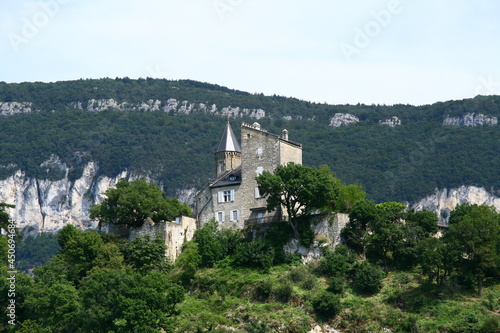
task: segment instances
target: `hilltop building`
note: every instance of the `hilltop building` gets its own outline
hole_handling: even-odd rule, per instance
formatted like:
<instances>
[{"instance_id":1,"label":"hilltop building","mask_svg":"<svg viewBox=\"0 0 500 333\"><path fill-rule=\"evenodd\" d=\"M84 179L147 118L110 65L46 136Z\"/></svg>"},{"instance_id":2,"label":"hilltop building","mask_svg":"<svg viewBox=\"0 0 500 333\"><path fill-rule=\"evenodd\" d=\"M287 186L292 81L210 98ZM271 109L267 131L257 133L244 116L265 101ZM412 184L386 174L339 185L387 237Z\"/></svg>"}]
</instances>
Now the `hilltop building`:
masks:
<instances>
[{"instance_id":1,"label":"hilltop building","mask_svg":"<svg viewBox=\"0 0 500 333\"><path fill-rule=\"evenodd\" d=\"M266 212L266 200L260 195L255 178L264 171L273 171L280 164L284 165L290 162L302 165L302 145L288 140L288 130L283 130L281 136L270 133L260 127L258 123L251 124L241 123L241 147L228 121L218 147L215 153L216 169L216 177L196 195L195 210L197 222L199 227L203 226L209 219L215 218L223 227L242 228L250 224L283 220L283 209L278 209L272 212Z\"/></svg>"}]
</instances>

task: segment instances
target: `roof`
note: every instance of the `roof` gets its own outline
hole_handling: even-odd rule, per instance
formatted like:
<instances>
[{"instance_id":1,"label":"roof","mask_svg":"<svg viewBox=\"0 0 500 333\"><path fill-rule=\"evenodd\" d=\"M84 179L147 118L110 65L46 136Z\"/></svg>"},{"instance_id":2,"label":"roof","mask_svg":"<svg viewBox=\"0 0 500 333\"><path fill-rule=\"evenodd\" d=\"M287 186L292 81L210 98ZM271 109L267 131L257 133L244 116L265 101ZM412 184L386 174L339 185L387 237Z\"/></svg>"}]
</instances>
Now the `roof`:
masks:
<instances>
[{"instance_id":1,"label":"roof","mask_svg":"<svg viewBox=\"0 0 500 333\"><path fill-rule=\"evenodd\" d=\"M226 128L223 134L219 145L216 152L232 151L237 152L241 152L241 149L239 144L230 125L229 121L228 120Z\"/></svg>"},{"instance_id":2,"label":"roof","mask_svg":"<svg viewBox=\"0 0 500 333\"><path fill-rule=\"evenodd\" d=\"M241 184L241 166L240 166L235 169L226 171L218 177L211 182L210 187L214 188L215 187L232 186Z\"/></svg>"}]
</instances>

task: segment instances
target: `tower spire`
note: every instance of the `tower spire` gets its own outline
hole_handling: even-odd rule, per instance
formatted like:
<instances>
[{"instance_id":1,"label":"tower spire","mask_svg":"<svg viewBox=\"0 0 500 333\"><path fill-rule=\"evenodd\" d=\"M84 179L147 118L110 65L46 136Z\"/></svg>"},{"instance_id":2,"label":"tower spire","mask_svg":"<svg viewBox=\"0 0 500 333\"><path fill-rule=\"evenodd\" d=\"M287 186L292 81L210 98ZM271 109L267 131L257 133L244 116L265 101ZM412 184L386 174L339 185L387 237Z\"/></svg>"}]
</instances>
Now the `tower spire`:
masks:
<instances>
[{"instance_id":1,"label":"tower spire","mask_svg":"<svg viewBox=\"0 0 500 333\"><path fill-rule=\"evenodd\" d=\"M217 176L224 172L228 170L232 170L236 168L241 165L241 148L232 129L228 119L225 130L223 134L219 145L215 153L215 157L217 165Z\"/></svg>"},{"instance_id":2,"label":"tower spire","mask_svg":"<svg viewBox=\"0 0 500 333\"><path fill-rule=\"evenodd\" d=\"M226 151L237 152L241 153L241 149L228 120L227 123L225 130L223 134L219 145L216 152L224 152Z\"/></svg>"}]
</instances>

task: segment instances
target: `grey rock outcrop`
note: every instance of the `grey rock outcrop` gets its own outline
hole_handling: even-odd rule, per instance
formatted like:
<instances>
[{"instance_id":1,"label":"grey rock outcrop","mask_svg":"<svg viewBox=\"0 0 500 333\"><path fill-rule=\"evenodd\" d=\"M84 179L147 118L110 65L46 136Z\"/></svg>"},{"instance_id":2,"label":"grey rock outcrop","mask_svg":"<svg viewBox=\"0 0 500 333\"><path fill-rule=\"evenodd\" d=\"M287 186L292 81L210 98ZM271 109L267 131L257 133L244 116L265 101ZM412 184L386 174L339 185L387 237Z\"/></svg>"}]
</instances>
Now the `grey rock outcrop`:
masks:
<instances>
[{"instance_id":1,"label":"grey rock outcrop","mask_svg":"<svg viewBox=\"0 0 500 333\"><path fill-rule=\"evenodd\" d=\"M498 123L498 118L494 116L490 116L478 113L479 114L472 113L468 113L461 117L454 117L446 116L442 124L444 126L467 126L471 127L476 126L496 126Z\"/></svg>"},{"instance_id":2,"label":"grey rock outcrop","mask_svg":"<svg viewBox=\"0 0 500 333\"><path fill-rule=\"evenodd\" d=\"M142 112L161 111L169 113L188 115L196 113L207 113L224 117L241 117L246 116L257 120L266 116L266 112L262 109L252 109L228 106L224 107L219 110L215 104L207 105L203 103L194 103L187 101L181 101L171 98L165 101L155 100L152 99L138 103L132 103L124 102L120 103L113 99L91 99L86 102L78 101L69 103L68 107L93 112L99 112L107 110L117 110L121 111L128 110Z\"/></svg>"},{"instance_id":3,"label":"grey rock outcrop","mask_svg":"<svg viewBox=\"0 0 500 333\"><path fill-rule=\"evenodd\" d=\"M0 102L0 115L2 115L6 116L21 113L30 113L33 111L31 102Z\"/></svg>"},{"instance_id":4,"label":"grey rock outcrop","mask_svg":"<svg viewBox=\"0 0 500 333\"><path fill-rule=\"evenodd\" d=\"M351 114L345 113L336 113L330 120L330 126L333 127L347 126L348 125L359 122L359 118Z\"/></svg>"},{"instance_id":5,"label":"grey rock outcrop","mask_svg":"<svg viewBox=\"0 0 500 333\"><path fill-rule=\"evenodd\" d=\"M341 239L340 234L341 231L349 221L349 218L347 214L338 213L336 214L319 215L313 218L311 225L312 225L312 229L315 235L315 239L312 245L308 247L306 247L300 244L299 240L292 239L285 245L284 250L286 254L297 254L301 255L304 264L319 260L322 255L322 247L329 246L335 247L339 244Z\"/></svg>"},{"instance_id":6,"label":"grey rock outcrop","mask_svg":"<svg viewBox=\"0 0 500 333\"><path fill-rule=\"evenodd\" d=\"M9 209L9 214L16 223L18 228L33 235L39 232L56 232L69 223L83 230L96 228L97 224L89 218L88 210L92 203L100 203L103 199L103 193L109 188L115 185L120 178L127 177L128 173L124 172L113 178L105 177L96 177L98 168L95 162L89 162L85 167L81 177L73 181L68 179L68 171L63 179L57 180L38 179L26 176L24 172L19 170L13 175L4 180L0 180L0 201L15 205L15 208ZM46 166L57 164L59 159L53 157L45 163ZM63 163L61 167L66 167Z\"/></svg>"},{"instance_id":7,"label":"grey rock outcrop","mask_svg":"<svg viewBox=\"0 0 500 333\"><path fill-rule=\"evenodd\" d=\"M434 194L427 197L412 205L410 207L418 211L419 210L429 210L434 212L438 215L440 224L447 225L450 212L455 209L457 205L465 203L493 206L500 212L500 197L497 197L487 191L483 188L472 186L462 186L455 189L447 189L437 190Z\"/></svg>"},{"instance_id":8,"label":"grey rock outcrop","mask_svg":"<svg viewBox=\"0 0 500 333\"><path fill-rule=\"evenodd\" d=\"M382 125L386 125L392 127L399 126L402 124L400 119L396 116L392 116L392 117L382 121L381 119L379 122Z\"/></svg>"}]
</instances>

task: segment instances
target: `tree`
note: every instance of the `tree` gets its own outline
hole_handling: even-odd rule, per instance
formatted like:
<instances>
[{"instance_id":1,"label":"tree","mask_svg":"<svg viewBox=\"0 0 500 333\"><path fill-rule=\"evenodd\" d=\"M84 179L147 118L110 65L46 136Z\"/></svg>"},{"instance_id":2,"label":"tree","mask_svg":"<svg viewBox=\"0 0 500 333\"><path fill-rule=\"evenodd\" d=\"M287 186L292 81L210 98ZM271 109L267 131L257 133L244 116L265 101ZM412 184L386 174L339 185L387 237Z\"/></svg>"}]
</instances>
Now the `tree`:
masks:
<instances>
[{"instance_id":1,"label":"tree","mask_svg":"<svg viewBox=\"0 0 500 333\"><path fill-rule=\"evenodd\" d=\"M103 200L102 204L97 204L90 208L90 218L98 220L100 225L105 224L110 224L125 225L129 227L140 227L148 217L155 222L172 220L175 216L182 215L191 215L192 213L188 205L180 203L177 199L165 197L164 193L157 185L138 179L130 182L125 179L120 179L115 188L108 189L105 193L107 198Z\"/></svg>"},{"instance_id":2,"label":"tree","mask_svg":"<svg viewBox=\"0 0 500 333\"><path fill-rule=\"evenodd\" d=\"M13 208L16 206L4 203L0 203L0 229L7 231L9 225L11 221L9 214L6 211L7 208Z\"/></svg>"},{"instance_id":3,"label":"tree","mask_svg":"<svg viewBox=\"0 0 500 333\"><path fill-rule=\"evenodd\" d=\"M130 265L135 269L144 273L153 270L166 271L169 267L169 263L167 257L165 256L166 246L164 240L160 238L151 239L150 235L143 236L139 236L131 241L125 243L123 247L125 262Z\"/></svg>"},{"instance_id":4,"label":"tree","mask_svg":"<svg viewBox=\"0 0 500 333\"><path fill-rule=\"evenodd\" d=\"M374 202L365 199L355 203L349 215L349 221L343 230L341 230L341 236L345 243L353 250L362 255L363 259L366 259L366 252L369 242L370 230L377 217L377 209Z\"/></svg>"},{"instance_id":5,"label":"tree","mask_svg":"<svg viewBox=\"0 0 500 333\"><path fill-rule=\"evenodd\" d=\"M489 275L497 275L500 267L500 215L492 206L463 204L458 206L451 212L449 222L449 229L443 237L443 241L457 254L457 258L460 268L463 272L472 274L476 277L477 289L478 294L482 294L482 283L484 278Z\"/></svg>"},{"instance_id":6,"label":"tree","mask_svg":"<svg viewBox=\"0 0 500 333\"><path fill-rule=\"evenodd\" d=\"M318 169L293 163L277 166L273 173L266 171L256 178L259 188L260 193L267 199L267 210L270 212L282 205L286 210L295 238L299 239L299 230L298 225L299 217L309 215L314 209L322 209L335 200L339 194L339 184L330 172L328 167L323 166Z\"/></svg>"}]
</instances>

